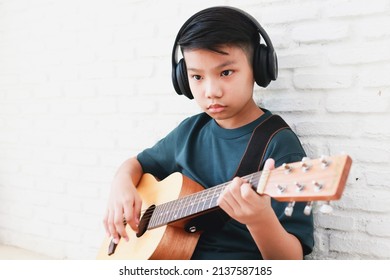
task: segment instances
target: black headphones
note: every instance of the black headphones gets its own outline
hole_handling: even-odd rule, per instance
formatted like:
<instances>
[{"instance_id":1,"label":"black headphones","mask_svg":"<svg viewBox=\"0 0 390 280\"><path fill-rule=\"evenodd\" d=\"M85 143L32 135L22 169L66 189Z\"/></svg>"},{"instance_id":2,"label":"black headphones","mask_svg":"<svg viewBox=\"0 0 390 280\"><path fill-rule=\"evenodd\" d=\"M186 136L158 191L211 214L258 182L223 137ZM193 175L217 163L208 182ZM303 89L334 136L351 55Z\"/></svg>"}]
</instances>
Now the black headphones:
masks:
<instances>
[{"instance_id":1,"label":"black headphones","mask_svg":"<svg viewBox=\"0 0 390 280\"><path fill-rule=\"evenodd\" d=\"M258 22L257 20L247 13L239 9L231 7L222 6L220 7L208 8L197 13L192 16L186 21L177 34L174 44L172 54L172 80L175 91L180 95L184 95L190 99L193 99L188 80L185 62L183 58L177 63L177 52L178 42L185 28L198 16L212 9L219 8L224 8L231 9L241 14L249 19L253 24L261 36L265 40L266 45L260 43L254 47L253 67L254 77L257 84L262 87L267 87L271 80L276 80L278 75L278 68L277 57L270 39L265 31Z\"/></svg>"}]
</instances>

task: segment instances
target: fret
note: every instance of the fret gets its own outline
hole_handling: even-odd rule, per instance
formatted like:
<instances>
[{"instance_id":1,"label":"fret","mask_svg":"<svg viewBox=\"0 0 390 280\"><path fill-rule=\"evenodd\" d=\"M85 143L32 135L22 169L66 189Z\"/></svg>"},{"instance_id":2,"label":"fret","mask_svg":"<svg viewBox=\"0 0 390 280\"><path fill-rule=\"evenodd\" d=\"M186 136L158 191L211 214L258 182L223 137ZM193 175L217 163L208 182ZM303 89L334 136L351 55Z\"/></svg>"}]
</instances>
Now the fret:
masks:
<instances>
[{"instance_id":1,"label":"fret","mask_svg":"<svg viewBox=\"0 0 390 280\"><path fill-rule=\"evenodd\" d=\"M221 192L220 187L215 187L210 189L212 190L209 200L208 210L209 209L210 209L216 206L216 201L219 196Z\"/></svg>"},{"instance_id":2,"label":"fret","mask_svg":"<svg viewBox=\"0 0 390 280\"><path fill-rule=\"evenodd\" d=\"M184 199L181 198L177 199L176 207L174 208L176 208L172 213L171 217L173 218L169 221L167 222L171 222L179 219L183 216L181 216L181 211L183 207L183 200Z\"/></svg>"},{"instance_id":3,"label":"fret","mask_svg":"<svg viewBox=\"0 0 390 280\"><path fill-rule=\"evenodd\" d=\"M174 217L174 210L177 206L178 203L176 202L179 200L175 200L170 203L169 202L169 206L167 210L167 214L165 223L168 223L174 220L173 215Z\"/></svg>"},{"instance_id":4,"label":"fret","mask_svg":"<svg viewBox=\"0 0 390 280\"><path fill-rule=\"evenodd\" d=\"M157 223L158 221L158 225L163 225L167 219L168 212L167 212L169 207L167 206L172 202L168 202L161 205L161 211L158 218Z\"/></svg>"},{"instance_id":5,"label":"fret","mask_svg":"<svg viewBox=\"0 0 390 280\"><path fill-rule=\"evenodd\" d=\"M194 199L190 200L190 204L189 204L187 216L189 216L197 213L196 210L195 210L200 201L200 196L197 194L195 194L194 197Z\"/></svg>"},{"instance_id":6,"label":"fret","mask_svg":"<svg viewBox=\"0 0 390 280\"><path fill-rule=\"evenodd\" d=\"M189 196L185 196L185 197L179 199L180 201L180 208L178 212L178 219L185 217L185 211L187 203L187 201L189 198Z\"/></svg>"},{"instance_id":7,"label":"fret","mask_svg":"<svg viewBox=\"0 0 390 280\"><path fill-rule=\"evenodd\" d=\"M161 209L161 207L160 206L156 206L156 207L153 212L149 222L148 228L152 228L156 225L157 219L159 216Z\"/></svg>"},{"instance_id":8,"label":"fret","mask_svg":"<svg viewBox=\"0 0 390 280\"><path fill-rule=\"evenodd\" d=\"M205 210L205 208L208 192L206 191L202 191L204 192L200 192L200 204L199 202L196 210L198 211L196 212L201 212Z\"/></svg>"}]
</instances>

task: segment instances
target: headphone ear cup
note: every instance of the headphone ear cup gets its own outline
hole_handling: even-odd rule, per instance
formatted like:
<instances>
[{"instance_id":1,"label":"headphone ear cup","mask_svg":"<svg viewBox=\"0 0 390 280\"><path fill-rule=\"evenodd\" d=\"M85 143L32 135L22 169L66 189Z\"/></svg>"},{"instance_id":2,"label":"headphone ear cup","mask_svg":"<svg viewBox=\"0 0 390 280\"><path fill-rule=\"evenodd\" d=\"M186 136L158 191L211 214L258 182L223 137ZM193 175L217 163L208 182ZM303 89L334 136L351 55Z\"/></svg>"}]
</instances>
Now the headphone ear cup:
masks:
<instances>
[{"instance_id":1,"label":"headphone ear cup","mask_svg":"<svg viewBox=\"0 0 390 280\"><path fill-rule=\"evenodd\" d=\"M260 44L255 50L254 55L253 67L254 77L257 84L262 87L267 87L271 80L268 69L269 64L268 59L268 53L267 48L264 44Z\"/></svg>"},{"instance_id":2,"label":"headphone ear cup","mask_svg":"<svg viewBox=\"0 0 390 280\"><path fill-rule=\"evenodd\" d=\"M278 62L276 53L272 50L271 50L269 51L268 52L268 73L271 80L276 80L278 76Z\"/></svg>"},{"instance_id":3,"label":"headphone ear cup","mask_svg":"<svg viewBox=\"0 0 390 280\"><path fill-rule=\"evenodd\" d=\"M193 99L193 95L192 95L188 81L186 66L184 59L180 59L180 60L176 67L176 78L177 84L181 94L185 95L187 98L192 99Z\"/></svg>"}]
</instances>

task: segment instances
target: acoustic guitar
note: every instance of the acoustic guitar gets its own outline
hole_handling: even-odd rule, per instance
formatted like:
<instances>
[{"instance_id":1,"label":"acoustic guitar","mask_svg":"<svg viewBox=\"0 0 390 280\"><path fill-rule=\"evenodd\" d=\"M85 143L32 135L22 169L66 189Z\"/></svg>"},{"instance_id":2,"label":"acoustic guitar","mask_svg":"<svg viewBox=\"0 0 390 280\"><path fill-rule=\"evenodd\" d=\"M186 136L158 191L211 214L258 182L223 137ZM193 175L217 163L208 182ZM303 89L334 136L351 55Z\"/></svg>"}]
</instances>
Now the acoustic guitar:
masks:
<instances>
[{"instance_id":1,"label":"acoustic guitar","mask_svg":"<svg viewBox=\"0 0 390 280\"><path fill-rule=\"evenodd\" d=\"M174 173L161 181L157 181L151 174L144 174L136 188L141 197L143 209L139 225L139 230L136 235L124 220L129 238L128 242L122 239L116 245L109 237L105 238L98 253L97 259L187 259L191 257L202 231L198 227L198 223L193 222L198 218L217 211L222 211L217 204L217 199L229 182L206 189L180 173ZM303 201L308 202L303 213L309 215L314 201L328 201L340 199L345 186L352 162L351 158L347 155L340 156L324 157L312 160L305 158L300 162L285 164L275 169L260 171L244 177L260 195L267 195L281 202L289 202L284 213L288 216L292 216L294 203Z\"/></svg>"}]
</instances>

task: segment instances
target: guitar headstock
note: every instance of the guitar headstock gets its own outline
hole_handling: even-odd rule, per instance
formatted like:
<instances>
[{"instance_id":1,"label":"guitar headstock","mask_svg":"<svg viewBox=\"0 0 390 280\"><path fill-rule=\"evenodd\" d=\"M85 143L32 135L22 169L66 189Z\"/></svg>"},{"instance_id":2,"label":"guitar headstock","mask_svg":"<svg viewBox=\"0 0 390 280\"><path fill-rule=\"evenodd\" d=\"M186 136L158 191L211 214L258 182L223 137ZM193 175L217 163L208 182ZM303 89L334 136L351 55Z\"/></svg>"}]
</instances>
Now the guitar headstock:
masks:
<instances>
[{"instance_id":1,"label":"guitar headstock","mask_svg":"<svg viewBox=\"0 0 390 280\"><path fill-rule=\"evenodd\" d=\"M309 202L321 200L325 201L336 200L340 198L344 189L352 163L352 159L347 155L323 157L316 159L309 159L305 158L300 162L284 164L276 169L270 171L265 180L264 185L259 187L263 188L261 193L267 194L277 200L290 202L303 201Z\"/></svg>"}]
</instances>

